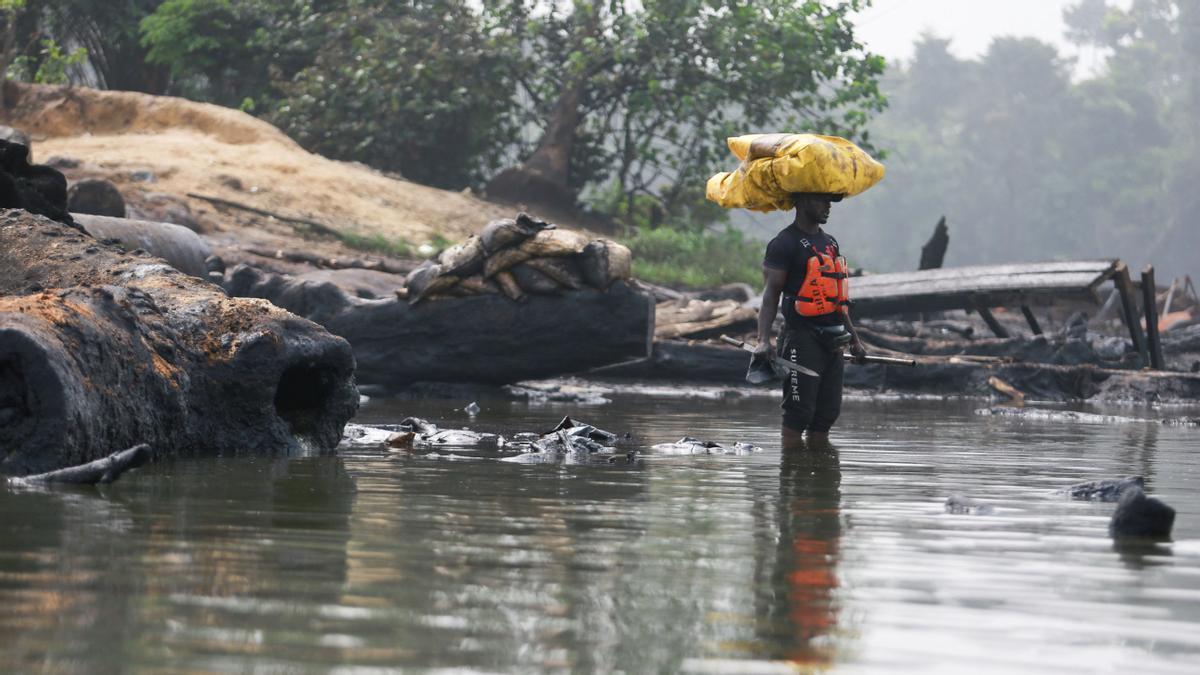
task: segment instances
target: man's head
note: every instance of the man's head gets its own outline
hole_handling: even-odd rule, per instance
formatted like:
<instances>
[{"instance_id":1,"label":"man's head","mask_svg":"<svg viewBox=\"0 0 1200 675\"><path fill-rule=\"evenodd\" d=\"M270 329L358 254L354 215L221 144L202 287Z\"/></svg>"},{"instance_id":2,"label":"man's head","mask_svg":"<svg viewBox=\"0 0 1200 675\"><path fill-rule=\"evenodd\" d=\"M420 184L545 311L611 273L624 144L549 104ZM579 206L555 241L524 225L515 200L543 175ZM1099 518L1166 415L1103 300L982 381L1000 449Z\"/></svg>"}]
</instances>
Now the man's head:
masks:
<instances>
[{"instance_id":1,"label":"man's head","mask_svg":"<svg viewBox=\"0 0 1200 675\"><path fill-rule=\"evenodd\" d=\"M828 220L832 203L842 199L842 195L822 193L794 193L792 197L796 212L796 221L805 221L809 223L818 225L825 224Z\"/></svg>"}]
</instances>

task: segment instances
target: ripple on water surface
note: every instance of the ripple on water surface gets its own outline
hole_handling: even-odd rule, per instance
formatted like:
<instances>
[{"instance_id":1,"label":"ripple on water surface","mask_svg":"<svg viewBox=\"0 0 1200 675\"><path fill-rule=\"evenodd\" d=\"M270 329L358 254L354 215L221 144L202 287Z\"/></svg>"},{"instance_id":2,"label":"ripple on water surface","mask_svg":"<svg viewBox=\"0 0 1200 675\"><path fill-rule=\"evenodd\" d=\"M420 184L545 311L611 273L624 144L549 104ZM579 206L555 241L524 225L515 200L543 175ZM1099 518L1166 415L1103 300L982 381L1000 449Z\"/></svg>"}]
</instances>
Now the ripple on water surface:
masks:
<instances>
[{"instance_id":1,"label":"ripple on water surface","mask_svg":"<svg viewBox=\"0 0 1200 675\"><path fill-rule=\"evenodd\" d=\"M197 459L160 462L103 489L0 490L0 671L352 671L410 667L498 670L789 672L800 666L876 672L1194 671L1200 656L1199 430L1148 424L1099 425L975 416L972 403L848 402L832 450L781 457L775 404L766 398L681 400L615 395L612 404L582 407L480 400L481 414L468 419L459 402L373 400L358 421L393 424L409 414L498 433L549 429L566 413L623 435L638 449L688 436L725 443L748 440L766 451L742 456L662 456L628 466L518 465L486 458L446 463L369 447L347 449L342 456L295 459ZM1177 508L1174 543L1118 549L1105 533L1113 505L1068 500L1054 491L1076 482L1133 474L1146 476L1147 491ZM954 493L992 506L991 515L949 515L943 504Z\"/></svg>"}]
</instances>

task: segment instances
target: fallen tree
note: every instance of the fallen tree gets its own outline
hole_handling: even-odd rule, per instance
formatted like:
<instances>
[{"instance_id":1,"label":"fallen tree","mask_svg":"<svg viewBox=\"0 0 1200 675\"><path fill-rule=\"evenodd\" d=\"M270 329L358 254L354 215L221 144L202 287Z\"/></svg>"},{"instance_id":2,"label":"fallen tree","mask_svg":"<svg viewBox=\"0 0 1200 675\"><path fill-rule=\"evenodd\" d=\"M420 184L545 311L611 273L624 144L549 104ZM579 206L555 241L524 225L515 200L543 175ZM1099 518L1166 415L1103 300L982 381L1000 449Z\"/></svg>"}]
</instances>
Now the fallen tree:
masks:
<instances>
[{"instance_id":1,"label":"fallen tree","mask_svg":"<svg viewBox=\"0 0 1200 675\"><path fill-rule=\"evenodd\" d=\"M353 344L359 380L393 387L419 381L505 383L577 372L593 367L648 356L654 323L654 298L636 290L623 280L613 282L607 289L586 288L562 291L559 295L529 295L520 303L503 295L490 293L414 303L402 298L368 300L354 297L334 283L268 273L242 264L231 273L225 287L232 296L262 298L316 322Z\"/></svg>"},{"instance_id":2,"label":"fallen tree","mask_svg":"<svg viewBox=\"0 0 1200 675\"><path fill-rule=\"evenodd\" d=\"M261 301L228 298L218 287L182 273L148 254L125 253L66 226L19 210L0 211L0 475L25 476L83 464L145 442L159 453L276 453L333 449L357 407L353 358L349 345L313 323Z\"/></svg>"}]
</instances>

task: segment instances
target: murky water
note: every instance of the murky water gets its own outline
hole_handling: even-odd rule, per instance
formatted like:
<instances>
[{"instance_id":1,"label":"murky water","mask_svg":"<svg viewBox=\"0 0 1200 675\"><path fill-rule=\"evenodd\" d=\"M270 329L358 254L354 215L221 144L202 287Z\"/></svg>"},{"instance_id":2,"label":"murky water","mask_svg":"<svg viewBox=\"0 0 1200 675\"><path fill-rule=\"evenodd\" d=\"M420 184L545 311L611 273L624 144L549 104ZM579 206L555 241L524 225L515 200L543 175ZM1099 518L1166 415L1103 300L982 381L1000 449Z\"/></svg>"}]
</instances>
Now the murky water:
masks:
<instances>
[{"instance_id":1,"label":"murky water","mask_svg":"<svg viewBox=\"0 0 1200 675\"><path fill-rule=\"evenodd\" d=\"M373 401L358 421L392 423L411 413L491 432L549 428L566 412L614 432L631 432L641 447L690 435L721 441L750 440L766 450L751 456L648 457L633 466L555 466L422 459L362 448L334 457L286 460L198 459L159 462L103 489L20 490L0 485L0 672L376 672L391 669L482 671L781 672L817 667L847 672L1197 672L1200 642L1200 429L1151 425L1060 424L974 416L978 403L848 402L833 451L782 458L774 400L685 400L624 396L607 405L579 407L486 401L474 422L456 409L462 401ZM1053 490L1081 481L1136 473L1178 513L1173 542L1146 550L1117 550L1105 532L1112 505L1067 501ZM992 504L991 516L947 515L942 502L953 492Z\"/></svg>"}]
</instances>

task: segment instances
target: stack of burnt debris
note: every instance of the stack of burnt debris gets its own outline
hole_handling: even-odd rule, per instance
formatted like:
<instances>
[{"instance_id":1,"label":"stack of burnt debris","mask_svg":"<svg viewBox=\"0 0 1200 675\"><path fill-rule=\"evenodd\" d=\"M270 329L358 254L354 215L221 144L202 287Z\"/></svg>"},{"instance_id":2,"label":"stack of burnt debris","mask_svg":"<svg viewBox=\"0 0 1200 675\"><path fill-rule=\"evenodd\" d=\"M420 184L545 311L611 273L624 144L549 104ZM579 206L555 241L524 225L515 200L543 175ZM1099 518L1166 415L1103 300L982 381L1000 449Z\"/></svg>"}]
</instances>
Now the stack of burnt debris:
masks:
<instances>
[{"instance_id":1,"label":"stack of burnt debris","mask_svg":"<svg viewBox=\"0 0 1200 675\"><path fill-rule=\"evenodd\" d=\"M851 282L852 312L868 351L883 356L915 356L918 368L850 365L845 373L848 386L871 393L935 395L988 395L1017 400L1074 400L1095 399L1140 401L1197 400L1200 391L1200 321L1200 307L1185 278L1164 287L1154 285L1152 272L1135 283L1120 260L1102 260L933 269L916 272L859 276ZM750 289L737 286L693 294L651 287L658 302L653 356L644 362L603 370L604 377L719 383L730 385L743 381L748 357L714 339L723 333L754 340L759 300ZM1101 286L1111 281L1111 292Z\"/></svg>"},{"instance_id":2,"label":"stack of burnt debris","mask_svg":"<svg viewBox=\"0 0 1200 675\"><path fill-rule=\"evenodd\" d=\"M590 239L581 232L561 229L522 213L515 218L492 221L479 234L445 250L434 260L430 260L407 275L405 288L397 293L414 304L425 299L491 294L502 294L515 301L525 301L527 295L559 295L565 291L588 287L604 290L619 280L628 280L631 273L631 255L628 248L607 239Z\"/></svg>"},{"instance_id":3,"label":"stack of burnt debris","mask_svg":"<svg viewBox=\"0 0 1200 675\"><path fill-rule=\"evenodd\" d=\"M316 270L300 274L275 273L246 263L236 266L223 284L230 295L262 298L319 323L352 343L359 368L359 381L397 389L416 382L473 382L501 384L579 372L594 367L647 357L650 350L654 307L653 296L636 287L630 278L630 250L610 240L596 239L520 214L516 218L493 221L476 234L414 269L406 277L367 270Z\"/></svg>"}]
</instances>

